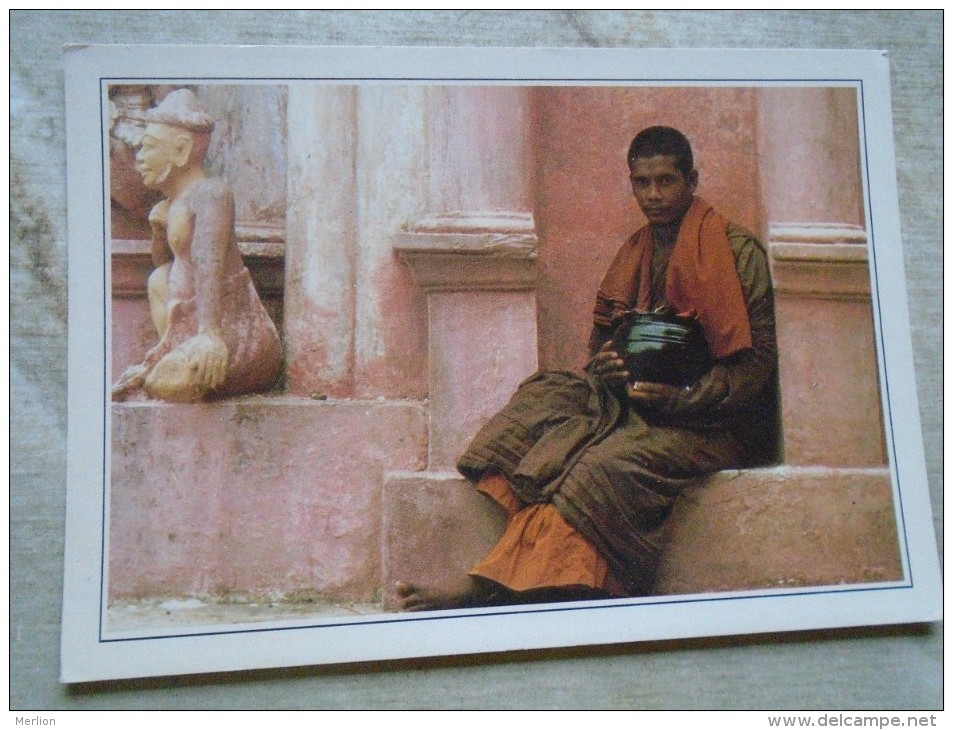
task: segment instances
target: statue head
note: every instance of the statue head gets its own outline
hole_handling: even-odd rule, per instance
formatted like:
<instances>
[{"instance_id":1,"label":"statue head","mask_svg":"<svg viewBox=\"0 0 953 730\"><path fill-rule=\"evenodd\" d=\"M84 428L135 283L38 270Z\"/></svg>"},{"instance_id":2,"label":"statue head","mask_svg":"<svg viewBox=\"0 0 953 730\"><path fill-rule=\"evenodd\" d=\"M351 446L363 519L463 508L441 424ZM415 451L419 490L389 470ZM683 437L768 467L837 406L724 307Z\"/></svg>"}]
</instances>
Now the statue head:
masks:
<instances>
[{"instance_id":1,"label":"statue head","mask_svg":"<svg viewBox=\"0 0 953 730\"><path fill-rule=\"evenodd\" d=\"M208 149L211 132L214 127L214 120L201 107L195 94L186 88L170 92L159 105L145 113L146 126L142 134L141 144L136 157L136 167L146 187L162 190L174 182L182 171L201 167Z\"/></svg>"}]
</instances>

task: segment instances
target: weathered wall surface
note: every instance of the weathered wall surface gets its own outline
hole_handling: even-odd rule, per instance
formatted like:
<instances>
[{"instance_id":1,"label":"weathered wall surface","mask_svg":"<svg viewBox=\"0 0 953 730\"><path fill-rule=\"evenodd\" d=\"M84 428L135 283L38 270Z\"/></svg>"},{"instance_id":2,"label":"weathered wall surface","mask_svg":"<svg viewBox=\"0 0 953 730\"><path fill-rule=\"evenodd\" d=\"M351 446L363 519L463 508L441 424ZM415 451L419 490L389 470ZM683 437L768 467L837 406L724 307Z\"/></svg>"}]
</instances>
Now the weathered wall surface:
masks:
<instances>
[{"instance_id":1,"label":"weathered wall surface","mask_svg":"<svg viewBox=\"0 0 953 730\"><path fill-rule=\"evenodd\" d=\"M351 43L444 44L449 22L459 44L843 47L885 48L891 51L903 235L912 310L920 314L912 326L931 489L938 529L941 523L939 295L940 287L940 81L941 15L937 13L842 13L836 16L814 13L743 13L575 12L567 13L171 13L69 13L15 12L11 18L11 282L12 316L11 651L11 707L15 709L203 707L437 707L798 708L930 709L941 706L941 641L938 627L829 631L793 636L666 643L665 648L637 646L552 651L469 660L423 661L379 666L248 673L237 683L208 678L109 684L67 691L57 683L65 476L65 167L61 46L80 42ZM528 691L500 696L499 687L518 680ZM372 341L355 354L374 352Z\"/></svg>"},{"instance_id":2,"label":"weathered wall surface","mask_svg":"<svg viewBox=\"0 0 953 730\"><path fill-rule=\"evenodd\" d=\"M237 87L229 85L199 85L195 90L202 104L217 121L213 132L206 166L210 175L227 179L233 186L236 202L236 217L238 224L283 227L285 222L287 175L287 88L283 85L263 84Z\"/></svg>"},{"instance_id":3,"label":"weathered wall surface","mask_svg":"<svg viewBox=\"0 0 953 730\"><path fill-rule=\"evenodd\" d=\"M310 399L271 397L204 405L134 404L114 409L110 509L109 583L111 596L132 597L203 594L264 596L293 593L331 594L339 600L372 601L380 585L381 483L384 471L420 470L426 465L426 412L422 405L407 401L316 402Z\"/></svg>"},{"instance_id":4,"label":"weathered wall surface","mask_svg":"<svg viewBox=\"0 0 953 730\"><path fill-rule=\"evenodd\" d=\"M430 472L451 471L472 437L542 360L544 369L579 369L585 357L593 294L621 242L643 223L628 185L626 149L634 133L656 122L676 125L690 134L705 182L700 193L734 220L755 221L777 281L785 461L800 466L876 467L885 465L861 197L856 92L850 88L427 86L294 84L287 86L200 86L195 89L218 121L208 170L234 181L241 233L258 230L262 192L271 196L271 229L289 275L277 294L284 302L290 373L262 413L270 428L247 431L226 406L169 410L158 404L113 407L109 599L171 595L236 597L250 594L299 595L307 590L326 601L372 601L387 590L379 576L403 570L386 544L375 553L391 505L380 500L382 474L411 469L405 453L413 442ZM812 551L784 550L785 571L740 569L734 549L721 556L705 548L713 563L682 557L669 573L732 572L738 590L832 575L814 570ZM127 284L128 254L114 252L113 350L143 354L155 339L122 315L136 294ZM895 524L876 535L845 525L838 538L845 548L833 583L869 582L868 561L853 562L857 544L889 543L899 561ZM404 428L405 440L384 439L387 409L354 409L362 393L407 409L408 397L429 420L428 429ZM764 526L771 538L800 530L786 515L819 510L814 491L801 489L802 476L791 473L788 513L771 513ZM344 520L283 519L284 505L303 505L309 513L334 493L361 507ZM883 472L859 501L832 487L833 502L819 511L881 509ZM427 537L433 563L455 562L459 540L435 541L433 524L403 522L403 530ZM112 87L113 103L163 98L160 87ZM233 506L261 493L273 495L254 523ZM280 197L288 148L293 156L288 215ZM683 545L727 542L716 534L678 534ZM485 522L481 511L454 516L475 531ZM711 580L682 579L680 592L710 589ZM304 424L320 437L318 451L296 436ZM204 434L200 448L178 444L187 434ZM146 311L143 270L137 306ZM521 243L532 251L528 260L505 255L519 253ZM246 550L228 548L247 532ZM518 278L526 266L543 277ZM254 277L262 276L252 256L247 258ZM498 535L491 521L484 540ZM327 428L337 420L353 429Z\"/></svg>"}]
</instances>

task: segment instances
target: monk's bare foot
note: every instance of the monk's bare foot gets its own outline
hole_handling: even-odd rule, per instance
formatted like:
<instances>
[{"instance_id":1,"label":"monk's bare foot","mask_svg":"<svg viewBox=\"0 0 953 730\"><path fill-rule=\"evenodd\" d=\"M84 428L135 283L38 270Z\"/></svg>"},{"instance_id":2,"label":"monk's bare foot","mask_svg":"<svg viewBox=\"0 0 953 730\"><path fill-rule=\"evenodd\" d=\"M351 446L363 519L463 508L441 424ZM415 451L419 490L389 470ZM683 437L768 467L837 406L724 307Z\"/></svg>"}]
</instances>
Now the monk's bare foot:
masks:
<instances>
[{"instance_id":1,"label":"monk's bare foot","mask_svg":"<svg viewBox=\"0 0 953 730\"><path fill-rule=\"evenodd\" d=\"M456 584L445 589L438 589L398 580L395 585L401 610L406 611L418 611L462 608L480 605L487 596L487 588L471 576L467 575Z\"/></svg>"}]
</instances>

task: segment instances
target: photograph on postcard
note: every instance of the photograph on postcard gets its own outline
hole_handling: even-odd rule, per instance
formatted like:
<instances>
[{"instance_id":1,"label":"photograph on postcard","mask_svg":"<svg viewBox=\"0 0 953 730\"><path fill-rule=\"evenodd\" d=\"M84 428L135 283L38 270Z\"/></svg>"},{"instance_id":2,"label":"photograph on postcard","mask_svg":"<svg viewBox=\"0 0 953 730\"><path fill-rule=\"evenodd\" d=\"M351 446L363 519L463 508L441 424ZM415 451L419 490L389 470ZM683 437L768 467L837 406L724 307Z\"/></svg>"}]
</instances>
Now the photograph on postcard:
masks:
<instances>
[{"instance_id":1,"label":"photograph on postcard","mask_svg":"<svg viewBox=\"0 0 953 730\"><path fill-rule=\"evenodd\" d=\"M129 74L100 80L102 166L106 385L99 634L101 643L298 629L416 626L429 619L458 620L649 607L693 610L737 597L849 598L912 587L909 544L891 415L872 212L863 84L849 78L809 81L480 80L148 77Z\"/></svg>"}]
</instances>

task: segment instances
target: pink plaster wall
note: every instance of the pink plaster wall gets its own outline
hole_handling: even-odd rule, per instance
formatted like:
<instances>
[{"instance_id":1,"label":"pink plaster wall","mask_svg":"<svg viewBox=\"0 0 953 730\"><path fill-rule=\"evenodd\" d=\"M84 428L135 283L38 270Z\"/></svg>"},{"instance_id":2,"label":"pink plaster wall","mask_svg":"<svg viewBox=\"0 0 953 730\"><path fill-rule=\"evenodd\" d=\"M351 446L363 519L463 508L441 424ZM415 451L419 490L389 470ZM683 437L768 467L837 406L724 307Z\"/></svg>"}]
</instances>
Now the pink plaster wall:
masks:
<instances>
[{"instance_id":1,"label":"pink plaster wall","mask_svg":"<svg viewBox=\"0 0 953 730\"><path fill-rule=\"evenodd\" d=\"M532 292L444 292L430 294L430 399L431 417L429 469L454 471L457 459L477 432L492 415L505 405L520 383L536 370L535 354L537 346L535 323L535 298Z\"/></svg>"},{"instance_id":2,"label":"pink plaster wall","mask_svg":"<svg viewBox=\"0 0 953 730\"><path fill-rule=\"evenodd\" d=\"M286 212L286 284L284 297L287 319L285 334L286 390L295 395L325 394L338 397L353 395L356 248L358 222L355 214L357 191L353 164L354 146L357 134L356 90L349 86L294 86L288 90L288 120L292 132L288 137L288 204Z\"/></svg>"},{"instance_id":3,"label":"pink plaster wall","mask_svg":"<svg viewBox=\"0 0 953 730\"><path fill-rule=\"evenodd\" d=\"M425 296L413 285L406 267L396 258L390 238L408 223L429 210L423 190L429 177L425 151L427 123L426 88L418 86L369 86L357 88L357 134L353 155L356 197L351 203L356 221L356 233L353 394L358 397L425 398L427 393L427 317Z\"/></svg>"},{"instance_id":4,"label":"pink plaster wall","mask_svg":"<svg viewBox=\"0 0 953 730\"><path fill-rule=\"evenodd\" d=\"M351 195L341 194L337 202L351 214L340 238L323 228L322 246L338 253L339 267L328 267L315 241L322 219L309 214L296 230L298 251L313 257L306 267L289 265L287 287L337 285L326 302L313 295L305 307L287 309L304 342L292 365L293 395L192 406L121 404L114 405L110 531L110 590L112 597L186 593L314 591L344 599L372 599L381 579L382 484L385 472L425 470L429 443L438 466L449 468L460 445L460 432L437 438L427 432L429 418L440 409L423 401L435 385L449 410L461 414L460 431L474 427L492 398L507 399L519 374L507 357L505 336L469 359L482 371L503 375L484 392L441 371L445 359L457 357L477 329L467 329L470 317L488 313L503 322L517 309L530 325L521 342L533 340L530 293L439 294L439 298L466 297L428 324L426 298L391 251L390 237L418 213L432 212L417 197L418 188L434 182L420 148L420 90L401 88L407 103L380 90L357 100L357 118L368 125L355 152L358 165ZM751 88L591 88L549 87L534 89L528 151L512 164L534 166L525 189L514 183L505 199L531 193L539 238L538 335L540 366L546 369L575 368L584 362L596 287L620 244L643 223L630 191L625 156L631 137L646 125L667 124L681 128L692 140L701 177L699 193L732 219L762 234L767 224L759 175L757 93ZM124 337L142 338L144 301L114 300L114 324ZM849 387L832 378L820 403L857 411ZM460 191L439 203L505 204ZM444 360L428 357L428 336L441 327L453 335L434 343ZM296 397L313 391L361 400L322 401ZM113 341L116 362L132 358L128 343ZM329 352L308 329L335 326L327 338ZM475 410L465 401L466 387L488 400ZM792 352L811 335L790 326ZM881 464L880 451L860 456L862 464ZM824 428L823 412L817 417L804 439ZM831 317L823 305L803 318ZM860 420L876 418L866 403L858 413ZM846 323L833 334L847 339L853 332ZM465 162L472 165L481 151L478 144ZM842 462L857 464L855 452Z\"/></svg>"},{"instance_id":5,"label":"pink plaster wall","mask_svg":"<svg viewBox=\"0 0 953 730\"><path fill-rule=\"evenodd\" d=\"M785 411L784 428L784 451L786 463L798 465L860 466L869 467L886 464L887 460L871 306L868 301L819 299L781 294L776 299L780 314L777 331L780 356L779 366L781 395Z\"/></svg>"},{"instance_id":6,"label":"pink plaster wall","mask_svg":"<svg viewBox=\"0 0 953 730\"><path fill-rule=\"evenodd\" d=\"M252 397L199 405L127 403L113 405L110 496L109 594L112 599L153 595L305 593L335 600L373 600L380 585L381 493L384 472L422 470L426 465L426 414L422 404L409 402L343 401Z\"/></svg>"},{"instance_id":7,"label":"pink plaster wall","mask_svg":"<svg viewBox=\"0 0 953 730\"><path fill-rule=\"evenodd\" d=\"M775 223L799 221L832 222L864 226L863 192L860 183L861 174L857 98L856 90L851 88L805 87L799 88L767 87L758 90L759 128L765 134L761 144L765 152L760 159L763 182L770 220ZM779 135L779 130L789 130Z\"/></svg>"},{"instance_id":8,"label":"pink plaster wall","mask_svg":"<svg viewBox=\"0 0 953 730\"><path fill-rule=\"evenodd\" d=\"M626 154L632 138L644 127L662 123L682 130L692 143L700 179L699 192L729 218L759 233L764 222L758 173L755 92L751 88L549 87L535 90L536 217L540 240L539 330L541 367L547 369L574 368L584 363L596 288L621 243L645 222L630 191Z\"/></svg>"},{"instance_id":9,"label":"pink plaster wall","mask_svg":"<svg viewBox=\"0 0 953 730\"><path fill-rule=\"evenodd\" d=\"M354 395L358 397L377 398L402 398L425 399L428 393L427 368L427 345L428 339L426 295L413 285L408 271L390 249L390 240L386 238L387 255L375 262L367 262L358 293L356 328L356 355L354 369Z\"/></svg>"},{"instance_id":10,"label":"pink plaster wall","mask_svg":"<svg viewBox=\"0 0 953 730\"><path fill-rule=\"evenodd\" d=\"M526 144L531 116L529 112L530 99L524 87L495 86L491 87L446 85L426 88L427 122L426 177L428 212L457 211L528 211L532 209L532 148Z\"/></svg>"}]
</instances>

